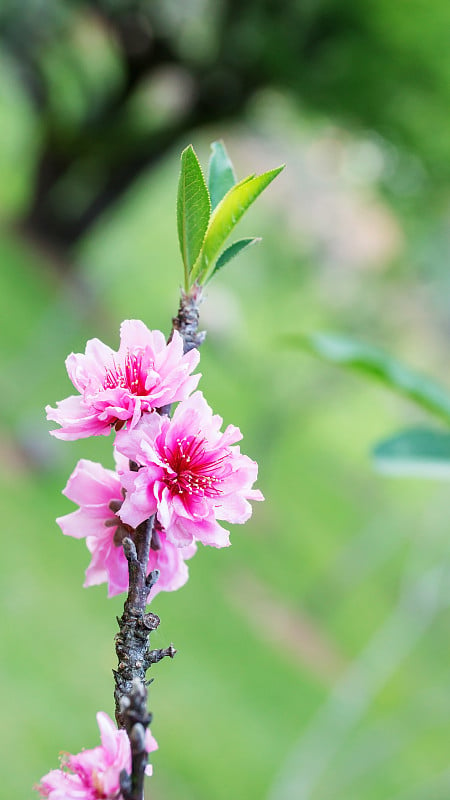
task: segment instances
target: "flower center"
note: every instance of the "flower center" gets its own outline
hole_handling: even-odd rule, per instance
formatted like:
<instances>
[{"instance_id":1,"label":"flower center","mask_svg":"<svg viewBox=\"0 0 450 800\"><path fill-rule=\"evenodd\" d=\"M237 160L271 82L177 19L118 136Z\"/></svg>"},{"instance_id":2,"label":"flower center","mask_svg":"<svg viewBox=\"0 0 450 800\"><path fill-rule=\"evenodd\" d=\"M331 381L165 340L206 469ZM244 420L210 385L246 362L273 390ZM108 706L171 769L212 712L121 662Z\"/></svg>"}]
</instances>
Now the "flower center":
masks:
<instances>
[{"instance_id":1,"label":"flower center","mask_svg":"<svg viewBox=\"0 0 450 800\"><path fill-rule=\"evenodd\" d=\"M107 797L105 793L102 779L97 770L93 770L92 777L92 782L95 793L96 800L103 800Z\"/></svg>"},{"instance_id":2,"label":"flower center","mask_svg":"<svg viewBox=\"0 0 450 800\"><path fill-rule=\"evenodd\" d=\"M181 439L177 439L173 450L166 446L164 448L164 460L168 467L165 480L166 484L174 494L185 495L197 497L218 497L221 493L220 485L228 473L227 462L230 454L222 451L223 455L218 455L218 451L207 451L204 446L205 440L199 439L194 436L186 436Z\"/></svg>"},{"instance_id":3,"label":"flower center","mask_svg":"<svg viewBox=\"0 0 450 800\"><path fill-rule=\"evenodd\" d=\"M149 371L153 366L151 363L145 368L143 364L143 355L142 351L132 353L128 351L123 365L117 364L113 360L113 368L106 368L106 374L103 383L103 389L109 389L122 388L127 389L132 395L147 395L146 380Z\"/></svg>"}]
</instances>

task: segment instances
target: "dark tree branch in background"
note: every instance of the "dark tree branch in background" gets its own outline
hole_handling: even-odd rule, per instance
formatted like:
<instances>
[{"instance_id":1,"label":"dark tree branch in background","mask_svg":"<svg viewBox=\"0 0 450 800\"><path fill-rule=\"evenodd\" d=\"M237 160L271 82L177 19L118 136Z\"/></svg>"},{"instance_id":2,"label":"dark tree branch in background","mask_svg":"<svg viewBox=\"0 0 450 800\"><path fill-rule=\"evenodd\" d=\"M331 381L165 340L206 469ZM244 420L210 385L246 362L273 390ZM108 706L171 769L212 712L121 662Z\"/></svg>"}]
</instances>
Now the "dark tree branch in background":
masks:
<instances>
[{"instance_id":1,"label":"dark tree branch in background","mask_svg":"<svg viewBox=\"0 0 450 800\"><path fill-rule=\"evenodd\" d=\"M212 17L203 21L208 41L205 48L187 40L197 3L164 4L163 0L91 0L37 4L32 0L0 5L0 42L37 111L42 145L27 213L20 223L29 240L54 253L61 264L67 263L67 251L81 239L105 211L112 208L140 175L203 125L229 122L241 117L248 103L261 88L278 88L290 94L302 107L365 132L376 132L400 150L421 157L435 184L447 191L449 156L448 138L436 136L434 125L442 119L436 109L448 107L448 83L436 68L435 53L439 52L446 11L443 1L431 16L423 6L400 37L392 37L379 21L376 3L372 8L346 0L337 5L328 3L294 3L289 0L221 0L220 4L205 0ZM85 112L67 121L64 91L58 78L59 57L68 57L63 69L71 71L77 91L85 91L83 76L77 74L77 52L80 21L82 31L95 24L112 47L120 76L111 87L84 94ZM188 89L177 111L153 124L151 105L148 109L149 125L136 122L129 110L141 90L154 82L168 66ZM420 109L420 115L406 112L398 97L409 97L408 107ZM84 42L81 59L93 66ZM427 26L429 46L424 47L423 27ZM57 59L49 62L47 53L57 50ZM429 119L428 127L416 123L419 119ZM139 112L145 118L145 102Z\"/></svg>"},{"instance_id":2,"label":"dark tree branch in background","mask_svg":"<svg viewBox=\"0 0 450 800\"><path fill-rule=\"evenodd\" d=\"M29 237L62 254L82 237L105 211L117 202L142 172L155 164L192 130L205 124L223 121L237 117L243 110L248 99L261 83L262 77L257 69L243 70L236 65L221 62L221 45L215 62L206 69L203 63L191 62L177 52L173 42L155 28L147 31L139 16L130 13L123 16L111 16L103 20L112 29L121 46L121 64L124 75L123 83L111 98L91 110L69 138L48 102L44 78L39 79L39 100L46 122L43 147L37 171L32 201L20 228ZM177 117L153 132L147 134L134 130L128 122L128 104L142 81L151 79L161 68L169 65L179 69L187 78L191 87L189 103ZM76 175L83 184L84 177L80 172L83 168L96 170L93 185L89 187L89 199L79 212L68 211L55 198L55 188L66 175ZM34 63L36 75L40 72L38 59L29 54L30 67ZM104 18L103 3L93 3Z\"/></svg>"},{"instance_id":3,"label":"dark tree branch in background","mask_svg":"<svg viewBox=\"0 0 450 800\"><path fill-rule=\"evenodd\" d=\"M94 11L103 26L119 44L123 80L114 93L91 105L84 117L68 135L64 119L49 97L45 74L40 62L42 39L49 45L55 37L68 33L63 26L52 31L49 19L46 28L39 32L34 50L31 26L28 41L18 34L11 37L13 53L18 64L28 63L25 84L35 98L44 123L43 145L30 206L21 226L28 237L60 255L60 262L64 262L63 254L81 239L105 211L114 205L145 170L153 166L192 131L206 124L230 122L242 115L249 100L260 87L283 82L282 71L285 57L276 43L283 40L300 58L309 34L317 41L320 36L320 26L315 26L316 16L290 9L290 4L274 4L272 0L249 0L244 6L236 0L226 0L222 3L220 23L214 28L215 48L208 54L188 53L180 45L176 32L167 30L150 3L138 2L110 3L106 0L93 0L80 4L79 11L87 13ZM177 70L190 87L185 105L176 116L150 132L135 129L129 119L129 103L143 82L151 82L161 69L168 66ZM58 184L68 176L80 185L85 201L80 209L70 208L70 185L61 203Z\"/></svg>"}]
</instances>

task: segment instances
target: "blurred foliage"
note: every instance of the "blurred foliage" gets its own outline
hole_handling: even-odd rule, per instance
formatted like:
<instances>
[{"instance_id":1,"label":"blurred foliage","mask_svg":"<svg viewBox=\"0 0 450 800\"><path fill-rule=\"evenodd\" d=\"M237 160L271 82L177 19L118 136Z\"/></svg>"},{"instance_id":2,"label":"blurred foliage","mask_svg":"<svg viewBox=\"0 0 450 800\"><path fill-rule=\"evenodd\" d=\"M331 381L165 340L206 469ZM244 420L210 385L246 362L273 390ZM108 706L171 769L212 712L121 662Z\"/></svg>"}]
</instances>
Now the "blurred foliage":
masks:
<instances>
[{"instance_id":1,"label":"blurred foliage","mask_svg":"<svg viewBox=\"0 0 450 800\"><path fill-rule=\"evenodd\" d=\"M63 248L80 237L102 212L126 190L140 172L160 158L194 127L239 118L257 92L269 87L287 91L302 108L313 110L361 131L372 130L383 140L386 165L382 182L399 203L423 203L424 198L448 186L450 149L446 120L450 99L450 60L446 57L450 10L446 0L413 0L407 7L384 0L356 4L350 0L312 2L250 0L244 4L231 0L190 0L184 4L166 0L101 0L86 2L5 1L0 8L0 29L4 59L9 61L8 76L22 87L24 107L38 118L42 144L35 160L35 181L29 183L29 197L23 198L27 229ZM22 144L30 157L27 141Z\"/></svg>"},{"instance_id":2,"label":"blurred foliage","mask_svg":"<svg viewBox=\"0 0 450 800\"><path fill-rule=\"evenodd\" d=\"M375 463L378 469L385 474L396 476L411 476L431 478L450 478L450 434L436 429L420 428L413 428L398 433L378 443L375 447L373 452Z\"/></svg>"},{"instance_id":3,"label":"blurred foliage","mask_svg":"<svg viewBox=\"0 0 450 800\"><path fill-rule=\"evenodd\" d=\"M389 388L434 414L448 424L450 424L450 394L429 377L416 373L390 355L376 347L338 335L318 333L299 337L292 336L288 342L292 345L302 348L333 364L340 365L360 372L383 383Z\"/></svg>"},{"instance_id":4,"label":"blurred foliage","mask_svg":"<svg viewBox=\"0 0 450 800\"><path fill-rule=\"evenodd\" d=\"M389 388L436 416L443 422L450 426L450 395L443 387L427 376L415 372L385 352L373 346L333 334L315 333L301 336L290 336L287 341L292 346L308 351L329 362L360 372L383 383ZM445 478L450 477L450 436L446 431L425 428L413 429L399 432L377 444L373 449L374 463L381 472L388 475Z\"/></svg>"},{"instance_id":5,"label":"blurred foliage","mask_svg":"<svg viewBox=\"0 0 450 800\"><path fill-rule=\"evenodd\" d=\"M59 493L78 457L109 463L111 443L103 438L64 444L48 437L42 409L71 391L62 363L69 351L83 351L87 338L97 336L115 347L120 319L137 317L168 332L183 272L176 239L175 205L180 153L191 139L205 164L211 139L224 138L240 175L286 161L288 167L249 214L244 233L263 232L265 242L240 254L209 286L201 320L209 335L201 353L202 388L215 410L244 431L245 450L260 462L260 486L267 498L246 527L232 530L232 548L221 552L203 547L190 564L191 581L177 593L158 598L154 609L163 618L153 646L175 643L180 655L154 670L151 704L159 747L149 794L156 800L223 798L325 800L445 800L449 797L448 589L448 484L387 481L373 475L366 455L370 445L401 425L424 428L421 410L336 368L279 347L286 334L339 329L361 341L375 341L419 372L444 376L448 365L448 200L449 142L446 132L450 71L447 43L449 8L447 2L248 2L103 0L98 2L6 0L0 4L0 285L3 309L1 318L0 431L3 524L1 705L4 728L2 786L5 797L32 797L30 785L56 763L59 750L77 751L96 742L95 711L112 709L112 641L122 598L107 601L104 587L81 590L88 554L80 543L63 538L53 519L72 509Z\"/></svg>"}]
</instances>

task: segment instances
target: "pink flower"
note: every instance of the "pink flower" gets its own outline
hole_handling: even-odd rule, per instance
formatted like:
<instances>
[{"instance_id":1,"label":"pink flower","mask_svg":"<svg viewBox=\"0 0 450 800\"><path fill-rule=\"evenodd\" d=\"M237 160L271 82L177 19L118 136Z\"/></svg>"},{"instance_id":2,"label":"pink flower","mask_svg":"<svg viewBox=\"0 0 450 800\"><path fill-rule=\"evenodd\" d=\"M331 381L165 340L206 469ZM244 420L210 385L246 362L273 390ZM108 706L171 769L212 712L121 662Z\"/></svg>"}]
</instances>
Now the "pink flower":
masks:
<instances>
[{"instance_id":1,"label":"pink flower","mask_svg":"<svg viewBox=\"0 0 450 800\"><path fill-rule=\"evenodd\" d=\"M57 422L62 428L50 432L56 437L65 440L73 440L99 434L107 435L113 425L118 429L128 422L128 428L132 429L144 413L185 398L196 388L200 375L189 375L199 362L199 351L194 349L183 356L183 342L179 333L175 330L171 342L166 344L164 336L160 331L151 331L139 320L126 320L120 325L120 349L116 352L96 338L87 342L85 354L70 354L66 360L67 371L72 382L80 394L71 396L57 403L57 408L46 407L47 419Z\"/></svg>"},{"instance_id":2,"label":"pink flower","mask_svg":"<svg viewBox=\"0 0 450 800\"><path fill-rule=\"evenodd\" d=\"M123 538L132 531L124 525L116 514L123 501L123 494L120 480L116 472L104 468L100 464L83 459L79 461L63 492L69 499L80 505L79 509L56 519L64 534L77 538L86 537L86 544L92 556L91 562L86 571L85 587L107 582L109 597L128 590L128 565L121 544ZM156 550L151 548L147 573L155 569L160 570L160 577L150 592L150 599L160 591L172 591L181 587L188 580L188 569L184 560L195 554L195 546L180 550L167 540L163 531L157 533L160 547ZM128 460L118 454L117 461L124 473L128 468Z\"/></svg>"},{"instance_id":3,"label":"pink flower","mask_svg":"<svg viewBox=\"0 0 450 800\"><path fill-rule=\"evenodd\" d=\"M53 800L113 800L122 797L120 790L120 775L123 769L130 775L131 769L131 751L128 736L124 730L118 730L110 718L104 712L99 712L96 717L101 736L101 745L93 749L83 751L76 755L67 754L62 761L62 769L53 770L43 777L37 789L43 797ZM146 749L150 752L157 749L157 743L147 730L146 735ZM150 767L147 774L151 774Z\"/></svg>"},{"instance_id":4,"label":"pink flower","mask_svg":"<svg viewBox=\"0 0 450 800\"><path fill-rule=\"evenodd\" d=\"M142 465L138 472L118 472L127 495L118 514L124 522L134 527L154 513L166 533L167 540L182 548L196 540L217 547L229 545L229 534L216 520L225 520L231 523L243 523L251 516L252 510L249 500L263 500L262 493L251 488L257 477L257 464L246 456L241 454L238 446L231 446L243 437L238 428L229 425L223 434L220 430L222 419L212 413L201 392L196 392L193 396L179 404L172 419L156 414L147 415L133 431L117 434L116 442L117 450Z\"/></svg>"}]
</instances>

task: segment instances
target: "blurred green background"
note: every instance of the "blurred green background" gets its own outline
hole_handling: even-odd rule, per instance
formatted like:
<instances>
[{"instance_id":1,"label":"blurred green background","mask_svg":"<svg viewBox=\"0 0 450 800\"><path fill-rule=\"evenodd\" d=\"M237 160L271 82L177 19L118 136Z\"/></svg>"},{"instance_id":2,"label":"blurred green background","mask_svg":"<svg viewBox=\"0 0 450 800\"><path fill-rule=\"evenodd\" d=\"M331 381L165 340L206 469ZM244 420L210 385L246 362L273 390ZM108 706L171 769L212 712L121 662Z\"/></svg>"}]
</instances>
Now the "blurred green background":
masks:
<instances>
[{"instance_id":1,"label":"blurred green background","mask_svg":"<svg viewBox=\"0 0 450 800\"><path fill-rule=\"evenodd\" d=\"M202 389L216 411L244 432L244 451L260 462L259 485L266 497L245 527L235 527L229 550L201 549L190 565L191 580L180 592L157 597L153 608L163 619L152 646L175 643L177 659L154 667L150 699L159 746L147 795L155 800L298 800L447 800L450 795L449 588L448 486L436 481L390 480L374 474L368 454L372 442L405 424L421 422L421 413L388 392L283 346L285 333L333 329L375 343L447 383L450 293L448 273L450 61L448 51L450 8L446 0L303 2L185 0L76 2L3 0L0 6L0 122L1 450L3 530L0 695L2 726L2 793L9 798L32 798L32 784L57 763L58 753L96 745L95 711L112 712L113 637L123 598L106 599L105 587L81 589L88 556L83 542L64 539L54 520L74 507L60 493L78 458L87 457L111 466L111 438L65 443L50 438L42 409L71 393L63 359L95 335L116 348L122 318L142 318L149 326L169 332L183 274L176 241L175 202L180 150L191 141L206 166L211 141L223 137L240 177L286 162L287 168L239 226L243 235L263 235L264 241L222 271L209 286L201 320L209 335L201 353Z\"/></svg>"}]
</instances>

